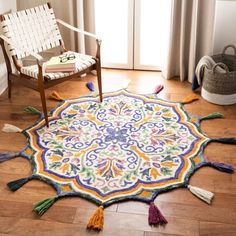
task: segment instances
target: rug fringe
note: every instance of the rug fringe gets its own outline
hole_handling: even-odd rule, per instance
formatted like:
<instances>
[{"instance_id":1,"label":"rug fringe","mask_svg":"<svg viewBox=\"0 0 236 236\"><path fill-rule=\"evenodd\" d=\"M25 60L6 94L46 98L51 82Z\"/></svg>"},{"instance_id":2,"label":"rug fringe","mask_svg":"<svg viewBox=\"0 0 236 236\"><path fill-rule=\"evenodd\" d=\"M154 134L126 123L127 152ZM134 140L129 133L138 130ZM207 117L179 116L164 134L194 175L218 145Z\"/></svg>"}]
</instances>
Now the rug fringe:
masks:
<instances>
[{"instance_id":1,"label":"rug fringe","mask_svg":"<svg viewBox=\"0 0 236 236\"><path fill-rule=\"evenodd\" d=\"M93 92L94 90L95 92L95 88L93 83L92 82L88 82L87 81L86 86L89 90Z\"/></svg>"},{"instance_id":2,"label":"rug fringe","mask_svg":"<svg viewBox=\"0 0 236 236\"><path fill-rule=\"evenodd\" d=\"M211 204L212 198L213 200L214 194L212 192L202 189L201 188L189 185L187 186L191 193L192 193L196 196L209 204Z\"/></svg>"},{"instance_id":3,"label":"rug fringe","mask_svg":"<svg viewBox=\"0 0 236 236\"><path fill-rule=\"evenodd\" d=\"M23 178L9 182L8 184L7 182L7 185L11 191L15 191L22 187L22 186L34 178L31 176L29 177Z\"/></svg>"},{"instance_id":4,"label":"rug fringe","mask_svg":"<svg viewBox=\"0 0 236 236\"><path fill-rule=\"evenodd\" d=\"M201 122L203 120L206 120L218 118L224 118L224 115L218 112L213 112L215 113L212 113L208 115L204 116L200 118Z\"/></svg>"},{"instance_id":5,"label":"rug fringe","mask_svg":"<svg viewBox=\"0 0 236 236\"><path fill-rule=\"evenodd\" d=\"M17 132L21 133L23 130L20 128L16 126L9 124L4 124L4 127L2 129L3 132L9 133L13 132L14 133L19 133Z\"/></svg>"},{"instance_id":6,"label":"rug fringe","mask_svg":"<svg viewBox=\"0 0 236 236\"><path fill-rule=\"evenodd\" d=\"M231 165L226 164L217 162L211 162L207 163L210 164L208 165L220 171L228 173L233 173L234 171L234 167Z\"/></svg>"},{"instance_id":7,"label":"rug fringe","mask_svg":"<svg viewBox=\"0 0 236 236\"><path fill-rule=\"evenodd\" d=\"M56 197L48 198L46 199L41 201L34 205L33 212L34 210L37 214L42 215L58 200L59 196L54 196Z\"/></svg>"},{"instance_id":8,"label":"rug fringe","mask_svg":"<svg viewBox=\"0 0 236 236\"><path fill-rule=\"evenodd\" d=\"M104 221L104 208L103 206L99 206L94 213L90 219L87 225L87 229L92 230L99 231L103 229Z\"/></svg>"},{"instance_id":9,"label":"rug fringe","mask_svg":"<svg viewBox=\"0 0 236 236\"><path fill-rule=\"evenodd\" d=\"M195 94L191 94L189 95L185 98L184 99L181 103L183 104L187 104L197 100L199 100L199 96L198 96Z\"/></svg>"},{"instance_id":10,"label":"rug fringe","mask_svg":"<svg viewBox=\"0 0 236 236\"><path fill-rule=\"evenodd\" d=\"M158 208L154 203L155 202L151 202L150 204L149 211L148 219L149 225L151 225L155 226L160 225L167 224L168 222L162 214L160 210Z\"/></svg>"},{"instance_id":11,"label":"rug fringe","mask_svg":"<svg viewBox=\"0 0 236 236\"><path fill-rule=\"evenodd\" d=\"M213 138L211 141L222 143L229 144L236 144L236 138Z\"/></svg>"},{"instance_id":12,"label":"rug fringe","mask_svg":"<svg viewBox=\"0 0 236 236\"><path fill-rule=\"evenodd\" d=\"M58 101L63 101L66 99L64 98L58 93L59 92L53 91L49 97L51 99Z\"/></svg>"},{"instance_id":13,"label":"rug fringe","mask_svg":"<svg viewBox=\"0 0 236 236\"><path fill-rule=\"evenodd\" d=\"M26 113L33 114L41 115L41 110L40 112L37 108L30 106L28 106L24 108L24 110Z\"/></svg>"},{"instance_id":14,"label":"rug fringe","mask_svg":"<svg viewBox=\"0 0 236 236\"><path fill-rule=\"evenodd\" d=\"M5 161L10 160L14 158L19 157L21 154L21 152L2 152L4 153L0 153L0 163L1 163Z\"/></svg>"},{"instance_id":15,"label":"rug fringe","mask_svg":"<svg viewBox=\"0 0 236 236\"><path fill-rule=\"evenodd\" d=\"M154 88L154 93L157 94L161 92L164 88L164 86L160 84L161 85L156 85L155 90Z\"/></svg>"}]
</instances>

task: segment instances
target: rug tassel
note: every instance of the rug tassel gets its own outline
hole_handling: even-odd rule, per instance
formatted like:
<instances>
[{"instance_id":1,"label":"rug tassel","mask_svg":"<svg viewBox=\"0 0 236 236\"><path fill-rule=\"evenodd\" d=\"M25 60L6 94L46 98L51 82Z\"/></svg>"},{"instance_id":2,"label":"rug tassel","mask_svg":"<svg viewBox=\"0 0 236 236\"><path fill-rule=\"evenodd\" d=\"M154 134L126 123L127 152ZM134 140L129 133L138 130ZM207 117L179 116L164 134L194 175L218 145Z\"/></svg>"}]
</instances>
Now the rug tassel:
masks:
<instances>
[{"instance_id":1,"label":"rug tassel","mask_svg":"<svg viewBox=\"0 0 236 236\"><path fill-rule=\"evenodd\" d=\"M24 110L26 113L33 114L41 115L41 112L37 109L36 108L31 106L28 106L24 108Z\"/></svg>"},{"instance_id":2,"label":"rug tassel","mask_svg":"<svg viewBox=\"0 0 236 236\"><path fill-rule=\"evenodd\" d=\"M20 156L20 152L15 153L17 152L3 152L5 153L0 153L0 163L5 162L3 161L11 160L12 159Z\"/></svg>"},{"instance_id":3,"label":"rug tassel","mask_svg":"<svg viewBox=\"0 0 236 236\"><path fill-rule=\"evenodd\" d=\"M42 201L41 201L34 205L33 212L34 210L37 214L42 215L57 201L59 197L58 196L54 196L56 197L46 199Z\"/></svg>"},{"instance_id":4,"label":"rug tassel","mask_svg":"<svg viewBox=\"0 0 236 236\"><path fill-rule=\"evenodd\" d=\"M212 113L208 115L201 117L201 120L206 120L218 118L224 118L224 115L218 112L213 112L215 113Z\"/></svg>"},{"instance_id":5,"label":"rug tassel","mask_svg":"<svg viewBox=\"0 0 236 236\"><path fill-rule=\"evenodd\" d=\"M164 86L162 85L157 85L154 90L154 93L157 94L161 92L164 88Z\"/></svg>"},{"instance_id":6,"label":"rug tassel","mask_svg":"<svg viewBox=\"0 0 236 236\"><path fill-rule=\"evenodd\" d=\"M32 176L24 178L23 178L13 181L12 181L8 183L7 184L7 185L11 191L15 191L22 187L22 186L32 179Z\"/></svg>"},{"instance_id":7,"label":"rug tassel","mask_svg":"<svg viewBox=\"0 0 236 236\"><path fill-rule=\"evenodd\" d=\"M149 225L155 225L153 226L162 225L168 223L168 222L162 214L158 208L154 203L155 202L151 202L150 205L149 210L149 214L148 219Z\"/></svg>"},{"instance_id":8,"label":"rug tassel","mask_svg":"<svg viewBox=\"0 0 236 236\"><path fill-rule=\"evenodd\" d=\"M92 230L94 230L99 231L103 229L104 221L104 208L105 207L101 206L97 208L93 215L90 219L87 225L87 229Z\"/></svg>"},{"instance_id":9,"label":"rug tassel","mask_svg":"<svg viewBox=\"0 0 236 236\"><path fill-rule=\"evenodd\" d=\"M187 104L197 100L199 100L199 96L198 96L195 94L191 94L187 96L182 102L182 104Z\"/></svg>"},{"instance_id":10,"label":"rug tassel","mask_svg":"<svg viewBox=\"0 0 236 236\"><path fill-rule=\"evenodd\" d=\"M212 141L221 143L230 144L236 144L236 138L215 138L217 139L212 139Z\"/></svg>"},{"instance_id":11,"label":"rug tassel","mask_svg":"<svg viewBox=\"0 0 236 236\"><path fill-rule=\"evenodd\" d=\"M2 129L3 132L9 133L13 132L14 133L20 132L18 133L22 132L22 128L21 130L19 127L9 124L4 124L4 127Z\"/></svg>"},{"instance_id":12,"label":"rug tassel","mask_svg":"<svg viewBox=\"0 0 236 236\"><path fill-rule=\"evenodd\" d=\"M64 101L65 100L62 96L58 95L60 94L55 91L53 91L49 97L50 98L57 101Z\"/></svg>"},{"instance_id":13,"label":"rug tassel","mask_svg":"<svg viewBox=\"0 0 236 236\"><path fill-rule=\"evenodd\" d=\"M233 173L234 171L234 167L232 165L228 165L223 163L213 162L209 162L209 165L214 168L220 171L228 173Z\"/></svg>"},{"instance_id":14,"label":"rug tassel","mask_svg":"<svg viewBox=\"0 0 236 236\"><path fill-rule=\"evenodd\" d=\"M214 194L212 192L199 188L194 186L188 185L188 188L192 194L193 193L196 196L209 204L211 204L212 198L213 200Z\"/></svg>"},{"instance_id":15,"label":"rug tassel","mask_svg":"<svg viewBox=\"0 0 236 236\"><path fill-rule=\"evenodd\" d=\"M86 86L90 91L94 92L92 91L95 91L95 88L93 83L92 82L88 82L87 84L86 82Z\"/></svg>"}]
</instances>

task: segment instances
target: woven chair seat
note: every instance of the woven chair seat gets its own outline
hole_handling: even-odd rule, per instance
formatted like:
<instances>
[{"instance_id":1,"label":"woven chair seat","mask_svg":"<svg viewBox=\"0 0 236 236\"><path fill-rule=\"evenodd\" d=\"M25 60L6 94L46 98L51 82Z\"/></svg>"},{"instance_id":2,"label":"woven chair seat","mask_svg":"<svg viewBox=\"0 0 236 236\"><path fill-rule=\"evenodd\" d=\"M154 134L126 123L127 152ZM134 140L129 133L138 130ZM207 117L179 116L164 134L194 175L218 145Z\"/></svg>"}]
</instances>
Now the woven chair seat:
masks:
<instances>
[{"instance_id":1,"label":"woven chair seat","mask_svg":"<svg viewBox=\"0 0 236 236\"><path fill-rule=\"evenodd\" d=\"M62 72L48 73L44 73L43 75L46 80L53 80L65 77L77 73L86 69L95 64L96 64L94 57L87 55L81 54L74 52L73 52L76 56L77 57L82 60L80 60L76 69L76 71L70 72ZM38 65L36 64L34 65L33 65L21 67L21 73L34 78L37 79L38 77Z\"/></svg>"}]
</instances>

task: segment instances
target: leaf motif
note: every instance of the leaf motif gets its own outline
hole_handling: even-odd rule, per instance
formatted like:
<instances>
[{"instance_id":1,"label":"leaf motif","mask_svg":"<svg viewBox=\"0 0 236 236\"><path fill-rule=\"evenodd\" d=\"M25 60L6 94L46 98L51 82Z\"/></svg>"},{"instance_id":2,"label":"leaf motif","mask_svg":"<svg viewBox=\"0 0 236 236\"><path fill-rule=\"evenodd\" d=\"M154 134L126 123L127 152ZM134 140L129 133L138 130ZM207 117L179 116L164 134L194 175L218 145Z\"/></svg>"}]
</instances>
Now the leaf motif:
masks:
<instances>
[{"instance_id":1,"label":"leaf motif","mask_svg":"<svg viewBox=\"0 0 236 236\"><path fill-rule=\"evenodd\" d=\"M160 174L156 168L151 168L150 173L151 176L155 179L159 178L157 177L160 176Z\"/></svg>"},{"instance_id":2,"label":"leaf motif","mask_svg":"<svg viewBox=\"0 0 236 236\"><path fill-rule=\"evenodd\" d=\"M54 155L49 158L54 162L60 161L62 158L63 157L56 155Z\"/></svg>"}]
</instances>

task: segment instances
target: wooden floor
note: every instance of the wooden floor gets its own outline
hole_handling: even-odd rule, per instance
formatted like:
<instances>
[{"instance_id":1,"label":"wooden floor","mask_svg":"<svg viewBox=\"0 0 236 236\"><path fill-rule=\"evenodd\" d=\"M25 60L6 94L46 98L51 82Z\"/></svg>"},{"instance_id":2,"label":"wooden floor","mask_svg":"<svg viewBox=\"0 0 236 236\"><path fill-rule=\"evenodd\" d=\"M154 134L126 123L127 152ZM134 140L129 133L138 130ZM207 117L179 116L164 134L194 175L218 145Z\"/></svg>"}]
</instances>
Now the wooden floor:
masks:
<instances>
[{"instance_id":1,"label":"wooden floor","mask_svg":"<svg viewBox=\"0 0 236 236\"><path fill-rule=\"evenodd\" d=\"M169 221L165 227L149 227L147 220L148 204L130 201L113 205L105 209L105 221L104 230L98 234L86 231L86 223L96 207L92 202L78 198L69 198L60 200L41 217L37 216L32 210L33 204L43 199L54 196L55 192L51 187L40 181L31 181L14 193L9 191L6 186L7 182L31 175L30 164L24 159L18 158L0 164L0 235L42 236L47 235L65 236L76 235L80 236L87 235L113 235L151 236L158 235L162 236L177 235L208 235L219 236L236 235L236 174L226 174L207 167L201 169L192 176L190 183L214 192L215 196L212 205L208 205L196 198L186 189L178 189L159 195L155 202ZM156 84L161 83L165 86L159 97L178 102L191 92L191 85L186 82L182 83L174 80L169 81L163 80L158 72L151 72L112 70L103 70L103 77L111 84L114 78L127 78L131 80L128 90L141 93L145 87L152 91ZM15 84L13 88L13 95L11 101L8 100L6 92L0 96L0 129L6 122L23 128L32 125L38 118L23 112L24 107L28 105L41 109L38 93ZM236 106L216 106L201 99L197 102L184 106L191 114L204 115L217 111L225 114L225 119L210 120L202 122L202 128L209 137L236 137ZM227 145L212 143L205 150L205 156L211 161L221 161L236 166L236 145ZM90 93L85 86L86 81L94 80L94 76L90 77L81 81L74 80L60 85L53 88L66 98L76 97ZM27 144L23 134L6 133L0 132L0 151L19 151ZM52 108L59 103L48 100L48 107ZM53 90L47 89L47 96Z\"/></svg>"}]
</instances>

